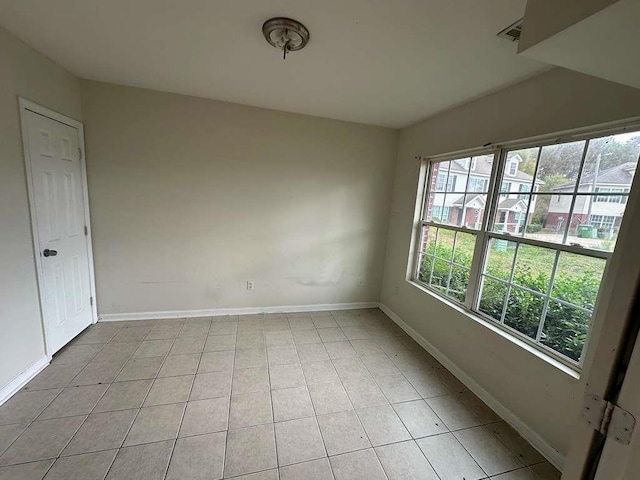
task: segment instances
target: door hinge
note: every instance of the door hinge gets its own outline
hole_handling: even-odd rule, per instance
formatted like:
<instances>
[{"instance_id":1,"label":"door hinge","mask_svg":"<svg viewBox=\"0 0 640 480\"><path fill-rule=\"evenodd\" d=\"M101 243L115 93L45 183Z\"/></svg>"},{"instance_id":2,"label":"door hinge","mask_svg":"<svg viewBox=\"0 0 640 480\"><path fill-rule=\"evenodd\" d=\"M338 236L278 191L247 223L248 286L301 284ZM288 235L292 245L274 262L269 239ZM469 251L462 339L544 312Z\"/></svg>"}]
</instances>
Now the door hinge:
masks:
<instances>
[{"instance_id":1,"label":"door hinge","mask_svg":"<svg viewBox=\"0 0 640 480\"><path fill-rule=\"evenodd\" d=\"M79 158L81 161L83 158L82 150L79 146L78 148Z\"/></svg>"},{"instance_id":2,"label":"door hinge","mask_svg":"<svg viewBox=\"0 0 640 480\"><path fill-rule=\"evenodd\" d=\"M88 228L85 224L84 229L84 235L87 236L88 236Z\"/></svg>"},{"instance_id":3,"label":"door hinge","mask_svg":"<svg viewBox=\"0 0 640 480\"><path fill-rule=\"evenodd\" d=\"M90 305L93 306L93 296L90 296Z\"/></svg>"},{"instance_id":4,"label":"door hinge","mask_svg":"<svg viewBox=\"0 0 640 480\"><path fill-rule=\"evenodd\" d=\"M617 406L611 402L605 400L594 394L587 394L585 397L582 412L583 419L597 431L607 437L611 437L621 444L629 445L636 421L632 414Z\"/></svg>"}]
</instances>

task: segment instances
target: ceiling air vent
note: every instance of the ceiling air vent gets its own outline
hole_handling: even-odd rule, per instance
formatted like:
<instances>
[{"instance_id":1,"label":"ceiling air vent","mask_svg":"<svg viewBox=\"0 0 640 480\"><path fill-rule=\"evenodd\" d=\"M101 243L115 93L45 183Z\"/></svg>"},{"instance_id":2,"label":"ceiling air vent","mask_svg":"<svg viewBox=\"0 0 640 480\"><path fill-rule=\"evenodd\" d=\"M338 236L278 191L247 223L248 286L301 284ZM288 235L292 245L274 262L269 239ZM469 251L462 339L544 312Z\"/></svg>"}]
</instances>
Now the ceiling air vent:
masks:
<instances>
[{"instance_id":1,"label":"ceiling air vent","mask_svg":"<svg viewBox=\"0 0 640 480\"><path fill-rule=\"evenodd\" d=\"M498 37L510 40L515 42L519 40L522 32L523 19L522 18L517 21L501 31L497 35Z\"/></svg>"}]
</instances>

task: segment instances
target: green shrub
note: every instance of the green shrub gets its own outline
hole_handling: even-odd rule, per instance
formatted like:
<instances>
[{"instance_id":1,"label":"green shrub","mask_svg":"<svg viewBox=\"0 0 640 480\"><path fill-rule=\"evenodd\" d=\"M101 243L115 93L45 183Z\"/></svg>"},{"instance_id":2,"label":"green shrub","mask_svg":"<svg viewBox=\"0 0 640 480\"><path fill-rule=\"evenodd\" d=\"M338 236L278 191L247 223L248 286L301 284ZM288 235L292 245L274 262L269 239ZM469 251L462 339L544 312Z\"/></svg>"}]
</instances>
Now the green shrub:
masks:
<instances>
[{"instance_id":1,"label":"green shrub","mask_svg":"<svg viewBox=\"0 0 640 480\"><path fill-rule=\"evenodd\" d=\"M584 311L550 299L541 336L541 342L556 351L574 360L579 360L587 334L591 316L589 312L593 310L600 283L600 274L588 269L576 276L556 275L551 296L588 310ZM542 297L514 286L509 295L504 323L532 338L535 338L540 320L544 301ZM499 320L501 317L506 295L506 284L494 281L485 281L480 306L481 311ZM514 283L545 294L550 281L547 274L524 268L514 272Z\"/></svg>"},{"instance_id":2,"label":"green shrub","mask_svg":"<svg viewBox=\"0 0 640 480\"><path fill-rule=\"evenodd\" d=\"M542 224L538 223L532 223L528 225L527 224L526 231L528 233L537 233L541 231L542 229Z\"/></svg>"}]
</instances>

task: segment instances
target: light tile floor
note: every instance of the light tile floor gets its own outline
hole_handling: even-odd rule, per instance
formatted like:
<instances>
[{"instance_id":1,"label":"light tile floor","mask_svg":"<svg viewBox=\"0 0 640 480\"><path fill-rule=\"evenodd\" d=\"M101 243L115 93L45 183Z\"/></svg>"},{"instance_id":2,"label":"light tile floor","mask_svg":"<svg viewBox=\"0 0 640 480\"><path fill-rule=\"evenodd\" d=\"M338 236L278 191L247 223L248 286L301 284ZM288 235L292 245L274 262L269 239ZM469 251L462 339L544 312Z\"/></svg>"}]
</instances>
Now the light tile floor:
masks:
<instances>
[{"instance_id":1,"label":"light tile floor","mask_svg":"<svg viewBox=\"0 0 640 480\"><path fill-rule=\"evenodd\" d=\"M373 480L380 479L461 480L559 480L560 474L531 446L379 310L361 310L104 323L91 326L55 357L50 365L0 408L0 480L196 480L230 478L250 480Z\"/></svg>"}]
</instances>

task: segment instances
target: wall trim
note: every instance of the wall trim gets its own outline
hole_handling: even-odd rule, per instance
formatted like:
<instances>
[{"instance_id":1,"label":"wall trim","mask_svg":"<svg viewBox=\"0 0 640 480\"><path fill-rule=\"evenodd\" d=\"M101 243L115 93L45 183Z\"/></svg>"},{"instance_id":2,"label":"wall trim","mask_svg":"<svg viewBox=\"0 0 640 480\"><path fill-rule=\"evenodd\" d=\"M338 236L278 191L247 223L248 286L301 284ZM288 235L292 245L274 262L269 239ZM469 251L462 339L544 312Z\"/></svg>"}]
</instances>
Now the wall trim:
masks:
<instances>
[{"instance_id":1,"label":"wall trim","mask_svg":"<svg viewBox=\"0 0 640 480\"><path fill-rule=\"evenodd\" d=\"M561 471L564 463L564 456L547 442L527 424L516 415L503 405L445 355L384 304L380 303L379 308L401 328L444 366L468 388L510 425L533 446L552 464Z\"/></svg>"},{"instance_id":2,"label":"wall trim","mask_svg":"<svg viewBox=\"0 0 640 480\"><path fill-rule=\"evenodd\" d=\"M198 317L209 316L240 315L267 313L289 313L315 311L344 310L374 308L378 308L379 302L357 302L355 303L321 304L311 305L277 306L253 307L227 308L192 310L160 311L148 312L139 312L108 314L99 315L98 317L100 322L143 320Z\"/></svg>"},{"instance_id":3,"label":"wall trim","mask_svg":"<svg viewBox=\"0 0 640 480\"><path fill-rule=\"evenodd\" d=\"M40 372L50 363L50 359L46 354L15 377L0 389L0 406L8 400Z\"/></svg>"}]
</instances>

